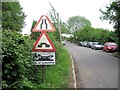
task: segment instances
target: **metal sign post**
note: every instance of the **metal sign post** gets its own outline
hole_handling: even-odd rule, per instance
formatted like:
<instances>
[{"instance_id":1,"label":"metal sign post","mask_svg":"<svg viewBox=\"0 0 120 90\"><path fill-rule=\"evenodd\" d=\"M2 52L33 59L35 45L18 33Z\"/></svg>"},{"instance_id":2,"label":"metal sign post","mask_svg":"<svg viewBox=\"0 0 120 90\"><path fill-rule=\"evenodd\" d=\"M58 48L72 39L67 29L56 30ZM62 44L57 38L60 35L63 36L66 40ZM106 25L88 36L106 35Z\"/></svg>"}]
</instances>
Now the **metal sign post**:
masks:
<instances>
[{"instance_id":1,"label":"metal sign post","mask_svg":"<svg viewBox=\"0 0 120 90\"><path fill-rule=\"evenodd\" d=\"M45 81L45 73L46 65L42 65L42 83L46 82Z\"/></svg>"}]
</instances>

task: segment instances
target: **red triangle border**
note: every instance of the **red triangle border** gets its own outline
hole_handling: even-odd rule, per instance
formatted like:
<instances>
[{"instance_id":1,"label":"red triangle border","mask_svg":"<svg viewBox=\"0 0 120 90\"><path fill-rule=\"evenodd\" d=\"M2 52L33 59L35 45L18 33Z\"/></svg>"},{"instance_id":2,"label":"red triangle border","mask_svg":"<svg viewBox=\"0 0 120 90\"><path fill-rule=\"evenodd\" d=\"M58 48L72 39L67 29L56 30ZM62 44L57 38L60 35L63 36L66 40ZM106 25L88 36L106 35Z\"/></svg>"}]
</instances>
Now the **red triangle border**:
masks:
<instances>
[{"instance_id":1,"label":"red triangle border","mask_svg":"<svg viewBox=\"0 0 120 90\"><path fill-rule=\"evenodd\" d=\"M49 16L43 15L42 15L32 30L32 32L40 32L44 31L49 32L54 32L55 30L55 29L52 23L48 17ZM36 28L40 22L43 17L44 16L45 16L49 23L52 28L53 29L36 29Z\"/></svg>"},{"instance_id":2,"label":"red triangle border","mask_svg":"<svg viewBox=\"0 0 120 90\"><path fill-rule=\"evenodd\" d=\"M32 52L55 52L56 50L52 42L49 37L45 31L42 31L40 35L32 49ZM35 48L38 43L43 35L44 34L52 47L52 49L37 49Z\"/></svg>"}]
</instances>

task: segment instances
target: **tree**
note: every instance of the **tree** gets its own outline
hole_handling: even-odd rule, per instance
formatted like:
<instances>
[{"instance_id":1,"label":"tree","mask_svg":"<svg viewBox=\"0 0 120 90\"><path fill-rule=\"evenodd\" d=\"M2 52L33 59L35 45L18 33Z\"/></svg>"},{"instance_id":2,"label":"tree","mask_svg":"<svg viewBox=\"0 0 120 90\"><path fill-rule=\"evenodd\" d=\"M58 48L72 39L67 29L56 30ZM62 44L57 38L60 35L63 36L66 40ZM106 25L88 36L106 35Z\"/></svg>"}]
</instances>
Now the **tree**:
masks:
<instances>
[{"instance_id":1,"label":"tree","mask_svg":"<svg viewBox=\"0 0 120 90\"><path fill-rule=\"evenodd\" d=\"M50 17L54 26L56 30L56 32L52 33L50 33L50 35L55 37L52 37L56 39L54 40L60 41L60 33L59 29L60 25L59 14L52 5L53 4L49 3L52 9L50 10L48 14Z\"/></svg>"},{"instance_id":2,"label":"tree","mask_svg":"<svg viewBox=\"0 0 120 90\"><path fill-rule=\"evenodd\" d=\"M85 26L85 27L77 31L76 36L78 37L77 40L78 41L92 41L93 39L93 35L94 37L93 32L96 30L90 26Z\"/></svg>"},{"instance_id":3,"label":"tree","mask_svg":"<svg viewBox=\"0 0 120 90\"><path fill-rule=\"evenodd\" d=\"M57 24L58 22L58 16L59 14L55 9L49 1L49 3L52 9L49 11L49 15L51 18L54 24Z\"/></svg>"},{"instance_id":4,"label":"tree","mask_svg":"<svg viewBox=\"0 0 120 90\"><path fill-rule=\"evenodd\" d=\"M106 42L111 41L109 42L116 41L116 36L115 32L107 30L100 28L96 28L96 29L90 26L85 26L85 27L79 30L75 33L77 37L77 41L89 41L93 42L94 41L101 42L103 44Z\"/></svg>"},{"instance_id":5,"label":"tree","mask_svg":"<svg viewBox=\"0 0 120 90\"><path fill-rule=\"evenodd\" d=\"M37 40L40 34L41 33L36 32L32 32L32 30L36 24L38 22L34 20L33 21L31 29L31 34L30 35L32 39Z\"/></svg>"},{"instance_id":6,"label":"tree","mask_svg":"<svg viewBox=\"0 0 120 90\"><path fill-rule=\"evenodd\" d=\"M106 7L106 11L99 10L103 13L103 16L101 16L102 21L103 20L109 20L111 24L112 23L113 23L115 30L116 34L117 33L118 40L117 44L118 42L118 52L120 52L120 40L119 42L120 38L120 1L118 0L119 1L116 0L114 1L110 4L110 5Z\"/></svg>"},{"instance_id":7,"label":"tree","mask_svg":"<svg viewBox=\"0 0 120 90\"><path fill-rule=\"evenodd\" d=\"M78 30L78 29L82 29L83 27L87 25L87 26L91 26L91 22L84 17L80 16L72 16L74 17L70 17L68 20L68 25L70 32L74 32Z\"/></svg>"},{"instance_id":8,"label":"tree","mask_svg":"<svg viewBox=\"0 0 120 90\"><path fill-rule=\"evenodd\" d=\"M70 33L68 29L67 24L63 22L61 22L61 33L64 33L69 34Z\"/></svg>"},{"instance_id":9,"label":"tree","mask_svg":"<svg viewBox=\"0 0 120 90\"><path fill-rule=\"evenodd\" d=\"M2 61L1 59L2 65L2 82L0 86L1 89L1 85L3 90L12 89L17 89L17 90L25 88L30 88L34 87L33 82L34 84L34 80L36 80L35 83L38 81L35 79L41 80L35 77L33 77L34 73L34 68L32 67L31 58L31 50L33 43L29 36L25 36L21 34L20 33L20 32L25 24L24 23L25 16L23 12L21 11L22 9L19 3L20 2L3 2L2 4L3 14L2 21L3 19L2 25L3 29L2 34L2 51L1 49L2 55ZM38 76L40 76L39 74Z\"/></svg>"},{"instance_id":10,"label":"tree","mask_svg":"<svg viewBox=\"0 0 120 90\"><path fill-rule=\"evenodd\" d=\"M26 16L24 13L23 11L22 13L22 9L19 3L20 2L2 2L2 27L4 31L5 29L9 30L7 29L12 30L20 31L21 33L23 26L24 28L25 24L24 20Z\"/></svg>"}]
</instances>

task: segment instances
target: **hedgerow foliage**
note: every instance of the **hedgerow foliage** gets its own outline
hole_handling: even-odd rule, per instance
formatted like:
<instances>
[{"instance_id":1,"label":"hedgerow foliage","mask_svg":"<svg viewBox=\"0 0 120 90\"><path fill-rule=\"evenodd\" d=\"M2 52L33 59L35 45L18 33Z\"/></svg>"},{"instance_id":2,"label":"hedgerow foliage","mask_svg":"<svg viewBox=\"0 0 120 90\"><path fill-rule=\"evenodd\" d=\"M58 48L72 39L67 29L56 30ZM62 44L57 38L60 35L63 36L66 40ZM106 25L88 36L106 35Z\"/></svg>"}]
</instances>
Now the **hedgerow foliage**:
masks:
<instances>
[{"instance_id":1,"label":"hedgerow foliage","mask_svg":"<svg viewBox=\"0 0 120 90\"><path fill-rule=\"evenodd\" d=\"M30 88L34 87L34 81L39 78L36 77L38 76L34 77L35 73L34 66L32 65L31 56L31 50L33 42L32 42L28 36L24 36L17 32L15 31L5 30L3 31L2 40L3 38L2 47L2 65L3 71L2 75L3 73L2 80L3 78L2 85L3 90L4 88L11 89L11 88L14 89L14 88L18 89L18 88L20 89L24 87L25 89L25 87Z\"/></svg>"},{"instance_id":2,"label":"hedgerow foliage","mask_svg":"<svg viewBox=\"0 0 120 90\"><path fill-rule=\"evenodd\" d=\"M41 68L40 66L36 67L33 64L32 66L31 54L31 50L33 46L33 41L32 41L30 36L25 36L21 34L20 35L21 30L24 25L24 23L25 15L23 11L22 13L22 9L19 3L20 2L2 2L2 10L3 14L2 19L2 29L3 27L2 34L2 89L20 89L20 90L24 88L25 89L30 88L34 88L41 83Z\"/></svg>"}]
</instances>

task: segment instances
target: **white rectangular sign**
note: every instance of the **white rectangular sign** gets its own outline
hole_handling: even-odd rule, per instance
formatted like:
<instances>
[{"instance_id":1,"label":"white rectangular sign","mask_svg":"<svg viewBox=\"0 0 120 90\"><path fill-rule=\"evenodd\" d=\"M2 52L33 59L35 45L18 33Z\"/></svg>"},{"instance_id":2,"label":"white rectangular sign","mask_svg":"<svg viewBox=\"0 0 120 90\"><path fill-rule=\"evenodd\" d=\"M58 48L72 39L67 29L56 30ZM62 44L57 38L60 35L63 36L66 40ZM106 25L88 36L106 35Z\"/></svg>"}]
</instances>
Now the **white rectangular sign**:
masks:
<instances>
[{"instance_id":1,"label":"white rectangular sign","mask_svg":"<svg viewBox=\"0 0 120 90\"><path fill-rule=\"evenodd\" d=\"M32 59L33 57L33 64L36 65L54 65L55 63L55 52L32 52L33 56Z\"/></svg>"}]
</instances>

